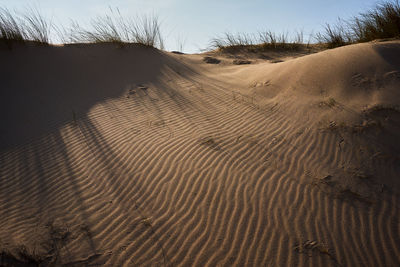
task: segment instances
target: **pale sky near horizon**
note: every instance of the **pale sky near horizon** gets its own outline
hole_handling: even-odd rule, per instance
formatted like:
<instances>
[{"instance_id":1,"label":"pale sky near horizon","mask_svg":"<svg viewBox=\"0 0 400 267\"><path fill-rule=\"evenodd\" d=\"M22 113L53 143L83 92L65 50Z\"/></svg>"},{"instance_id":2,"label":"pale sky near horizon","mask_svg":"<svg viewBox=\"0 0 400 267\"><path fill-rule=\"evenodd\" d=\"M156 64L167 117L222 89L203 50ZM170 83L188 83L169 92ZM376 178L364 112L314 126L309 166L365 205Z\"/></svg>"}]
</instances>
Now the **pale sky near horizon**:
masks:
<instances>
[{"instance_id":1,"label":"pale sky near horizon","mask_svg":"<svg viewBox=\"0 0 400 267\"><path fill-rule=\"evenodd\" d=\"M251 0L247 1L233 0L204 0L200 1L182 0L69 0L62 1L45 0L0 0L0 6L13 10L23 11L28 7L37 6L46 17L51 17L54 22L68 26L71 19L78 21L83 25L89 24L91 18L109 12L110 7L119 9L124 16L154 14L160 18L167 50L177 50L182 43L184 52L194 53L208 47L210 39L226 32L242 32L252 34L260 31L271 30L278 33L283 32L295 33L297 31L304 31L305 36L322 30L325 23L335 23L338 17L345 19L374 7L380 0L304 0L300 1L288 0Z\"/></svg>"}]
</instances>

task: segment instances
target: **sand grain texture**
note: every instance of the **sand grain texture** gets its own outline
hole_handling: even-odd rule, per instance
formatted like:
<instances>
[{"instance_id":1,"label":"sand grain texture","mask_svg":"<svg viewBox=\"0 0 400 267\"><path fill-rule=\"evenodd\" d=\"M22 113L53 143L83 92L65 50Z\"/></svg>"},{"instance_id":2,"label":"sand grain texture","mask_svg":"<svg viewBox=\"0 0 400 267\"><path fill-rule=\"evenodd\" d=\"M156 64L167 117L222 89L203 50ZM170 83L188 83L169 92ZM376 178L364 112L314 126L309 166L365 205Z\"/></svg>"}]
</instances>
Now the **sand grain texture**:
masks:
<instances>
[{"instance_id":1,"label":"sand grain texture","mask_svg":"<svg viewBox=\"0 0 400 267\"><path fill-rule=\"evenodd\" d=\"M45 265L85 266L92 264L111 266L398 266L400 261L400 42L385 42L355 45L322 52L274 64L268 62L247 65L205 64L202 55L177 55L134 45L118 48L111 44L52 47L23 46L0 51L1 112L0 137L0 241L2 265L28 261L21 251Z\"/></svg>"}]
</instances>

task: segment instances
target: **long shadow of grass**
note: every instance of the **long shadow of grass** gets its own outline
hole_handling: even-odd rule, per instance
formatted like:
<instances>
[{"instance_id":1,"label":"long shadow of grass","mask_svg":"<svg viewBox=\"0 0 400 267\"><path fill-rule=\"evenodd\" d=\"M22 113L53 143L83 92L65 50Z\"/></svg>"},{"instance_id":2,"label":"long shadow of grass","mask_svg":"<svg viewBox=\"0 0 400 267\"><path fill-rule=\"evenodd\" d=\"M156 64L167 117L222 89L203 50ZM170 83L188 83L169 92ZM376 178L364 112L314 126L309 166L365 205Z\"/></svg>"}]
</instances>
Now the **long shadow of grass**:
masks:
<instances>
[{"instance_id":1,"label":"long shadow of grass","mask_svg":"<svg viewBox=\"0 0 400 267\"><path fill-rule=\"evenodd\" d=\"M5 50L0 50L2 61L0 68L2 88L0 92L0 112L4 115L3 122L0 126L0 150L7 149L29 142L61 127L71 120L73 112L85 114L96 104L106 99L118 97L125 91L128 85L149 80L156 80L165 66L167 58L163 53L155 49L134 45L128 45L123 48L118 48L113 44L93 44L89 45L75 45L60 47L21 46L11 51Z\"/></svg>"},{"instance_id":2,"label":"long shadow of grass","mask_svg":"<svg viewBox=\"0 0 400 267\"><path fill-rule=\"evenodd\" d=\"M92 45L89 50L85 44L62 48L50 47L31 47L27 46L8 51L0 51L1 56L7 64L1 64L0 71L5 74L3 78L4 89L1 90L1 112L6 115L0 129L0 150L2 154L2 165L0 171L15 168L14 172L8 173L6 179L2 179L0 190L1 199L8 203L22 202L16 206L4 204L6 210L17 207L16 213L25 211L22 204L31 198L35 200L30 204L36 206L38 214L68 214L68 210L56 211L60 206L65 207L77 208L77 214L83 224L90 226L89 220L91 213L81 187L81 176L69 151L69 144L59 131L66 125L75 121L93 157L109 170L116 166L123 170L122 174L116 175L111 171L106 171L111 189L96 189L99 194L105 191L120 192L126 175L136 175L120 157L92 121L88 114L91 108L105 100L119 97L124 93L127 86L138 83L157 82L167 64L180 64L157 50L134 46L132 52L130 47L117 49L111 44L103 46ZM182 111L193 105L189 100L169 87L164 87L165 91L157 91L159 99L168 95ZM138 102L144 112L151 110L159 119L164 119L164 110L155 103L147 101ZM132 211L131 200L117 193L114 196L120 209L126 212L124 216L129 217L128 211ZM58 243L59 239L53 239L53 260L57 262L68 260L61 258L60 249L68 250L64 244ZM94 236L87 235L88 244L93 254L99 253ZM9 194L7 188L9 179L16 179L20 181L15 187L15 194ZM138 202L134 208L143 219L147 223L144 209ZM72 196L72 204L64 206L57 200ZM161 244L157 244L158 249L163 251L164 264L168 265L168 258ZM6 157L12 150L19 151L12 161ZM146 187L139 178L133 189ZM62 185L57 179L58 174L57 169L63 172ZM156 244L158 237L156 231L149 223ZM58 190L59 186L66 186L68 191ZM46 212L46 209L54 204L58 205ZM33 141L38 144L23 147ZM47 137L47 142L42 140Z\"/></svg>"}]
</instances>

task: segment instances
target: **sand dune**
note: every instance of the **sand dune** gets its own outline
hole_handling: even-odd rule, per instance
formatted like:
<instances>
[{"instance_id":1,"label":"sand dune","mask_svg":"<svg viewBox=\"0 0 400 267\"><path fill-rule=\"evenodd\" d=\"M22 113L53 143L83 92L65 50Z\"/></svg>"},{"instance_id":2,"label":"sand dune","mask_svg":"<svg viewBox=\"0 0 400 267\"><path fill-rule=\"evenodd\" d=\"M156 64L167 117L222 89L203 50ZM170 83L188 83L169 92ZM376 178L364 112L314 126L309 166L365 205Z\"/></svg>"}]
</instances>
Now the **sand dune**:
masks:
<instances>
[{"instance_id":1,"label":"sand dune","mask_svg":"<svg viewBox=\"0 0 400 267\"><path fill-rule=\"evenodd\" d=\"M237 66L222 58L222 64L209 65L203 62L203 55L178 55L133 45L120 48L111 44L52 47L23 46L10 50L0 50L1 95L0 154L0 246L2 250L2 265L40 261L45 265L84 266L94 264L113 266L394 266L400 265L400 108L400 41L353 45L305 56L275 64L269 62Z\"/></svg>"}]
</instances>

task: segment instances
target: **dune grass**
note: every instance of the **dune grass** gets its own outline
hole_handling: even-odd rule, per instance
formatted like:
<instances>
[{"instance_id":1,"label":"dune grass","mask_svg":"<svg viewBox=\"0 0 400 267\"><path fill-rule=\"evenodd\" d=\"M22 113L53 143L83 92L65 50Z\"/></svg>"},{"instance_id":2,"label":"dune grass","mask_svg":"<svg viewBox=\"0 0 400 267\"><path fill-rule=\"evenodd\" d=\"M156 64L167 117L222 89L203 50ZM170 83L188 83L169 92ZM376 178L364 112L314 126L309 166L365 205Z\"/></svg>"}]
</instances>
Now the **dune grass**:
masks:
<instances>
[{"instance_id":1,"label":"dune grass","mask_svg":"<svg viewBox=\"0 0 400 267\"><path fill-rule=\"evenodd\" d=\"M35 8L30 8L27 13L22 15L22 23L25 34L25 39L39 43L46 44L50 44L50 35L53 28L53 24L52 21L48 20L41 14L39 10Z\"/></svg>"},{"instance_id":2,"label":"dune grass","mask_svg":"<svg viewBox=\"0 0 400 267\"><path fill-rule=\"evenodd\" d=\"M316 34L314 37L319 44L327 48L333 48L351 44L372 41L378 39L400 38L400 5L399 0L392 0L380 3L370 10L359 14L347 20L339 19L336 24L326 24L323 31ZM214 38L210 42L209 49L230 52L234 52L238 50L259 51L272 50L270 49L298 50L310 47L310 40L305 45L303 32L298 32L290 38L288 33L277 34L271 31L266 31L255 35L243 33L234 34L230 33L225 33L224 35Z\"/></svg>"},{"instance_id":3,"label":"dune grass","mask_svg":"<svg viewBox=\"0 0 400 267\"><path fill-rule=\"evenodd\" d=\"M320 43L325 44L326 44L328 48L333 48L343 46L349 44L353 42L349 34L345 29L345 26L339 21L337 25L331 26L330 24L326 24L324 28L324 32L322 33L318 33L316 34L316 38Z\"/></svg>"},{"instance_id":4,"label":"dune grass","mask_svg":"<svg viewBox=\"0 0 400 267\"><path fill-rule=\"evenodd\" d=\"M377 4L373 9L359 14L346 21L341 20L335 25L326 24L324 32L317 34L317 39L322 43L327 44L329 48L332 48L354 43L369 42L378 39L400 38L400 5L398 0L391 0L393 1L388 1Z\"/></svg>"},{"instance_id":5,"label":"dune grass","mask_svg":"<svg viewBox=\"0 0 400 267\"><path fill-rule=\"evenodd\" d=\"M4 41L9 44L13 42L23 42L30 41L42 44L49 44L50 40L50 35L53 24L42 16L38 9L32 8L28 10L25 14L19 14L15 12L12 12L5 8L0 8L0 40Z\"/></svg>"},{"instance_id":6,"label":"dune grass","mask_svg":"<svg viewBox=\"0 0 400 267\"><path fill-rule=\"evenodd\" d=\"M362 13L357 17L353 18L351 25L351 31L355 39L359 42L364 42L373 40L378 39L393 38L400 37L400 5L398 0L395 1L385 2L377 5L374 9L364 13Z\"/></svg>"},{"instance_id":7,"label":"dune grass","mask_svg":"<svg viewBox=\"0 0 400 267\"><path fill-rule=\"evenodd\" d=\"M12 40L17 41L24 41L25 39L25 31L21 24L19 19L14 16L9 10L4 8L0 8L0 40L8 41Z\"/></svg>"},{"instance_id":8,"label":"dune grass","mask_svg":"<svg viewBox=\"0 0 400 267\"><path fill-rule=\"evenodd\" d=\"M12 12L5 8L0 8L0 41L5 42L10 48L12 43L16 42L20 43L31 42L42 44L50 44L54 32L63 43L100 43L109 42L122 44L127 43L136 43L151 47L164 48L164 43L161 31L161 24L157 16L145 16L133 18L126 18L121 15L118 9L113 11L111 8L111 13L107 15L97 17L91 20L90 27L86 28L81 27L77 22L72 22L68 30L61 26L56 26L49 20L37 9L31 8L24 13Z\"/></svg>"},{"instance_id":9,"label":"dune grass","mask_svg":"<svg viewBox=\"0 0 400 267\"><path fill-rule=\"evenodd\" d=\"M288 32L284 33L277 34L271 31L267 31L260 33L259 40L261 41L261 45L265 48L280 49L278 48L285 49L292 49L296 50L301 48L305 45L309 45L308 44L304 44L304 35L303 31L296 32L291 39L290 37L289 39L289 34L287 33Z\"/></svg>"},{"instance_id":10,"label":"dune grass","mask_svg":"<svg viewBox=\"0 0 400 267\"><path fill-rule=\"evenodd\" d=\"M0 8L0 41L4 41L9 46L15 42L23 43L28 41L43 44L50 44L54 31L58 33L59 39L64 43L100 43L109 42L122 44L127 43L136 43L151 47L164 49L164 42L161 29L161 23L156 15L131 18L122 17L118 9L112 10L110 14L97 17L91 20L90 26L85 29L74 21L68 30L56 26L35 8L28 9L25 13L12 12L5 8ZM328 48L332 48L355 43L372 41L377 39L400 38L400 7L399 0L391 0L378 4L370 10L359 14L348 20L340 20L335 24L326 24L323 31L315 35L316 40ZM221 36L213 38L210 42L209 49L235 52L239 50L258 51L264 51L273 49L298 50L310 47L310 41L305 45L303 32L299 32L289 37L288 33L277 34L271 31L265 31L254 34L239 33L235 34L227 32Z\"/></svg>"},{"instance_id":11,"label":"dune grass","mask_svg":"<svg viewBox=\"0 0 400 267\"><path fill-rule=\"evenodd\" d=\"M248 46L253 45L255 40L254 38L255 37L248 34L242 33L233 34L233 33L226 32L223 36L213 38L210 43L210 47L217 49L222 49L226 47L233 47Z\"/></svg>"},{"instance_id":12,"label":"dune grass","mask_svg":"<svg viewBox=\"0 0 400 267\"><path fill-rule=\"evenodd\" d=\"M161 24L157 16L153 15L149 16L143 16L134 18L126 18L121 15L118 9L112 10L110 14L101 16L91 20L91 27L87 29L83 28L76 22L71 26L70 32L66 40L73 43L103 43L107 42L123 44L126 43L136 43L152 47L156 47L162 49L164 48L164 43L161 31Z\"/></svg>"},{"instance_id":13,"label":"dune grass","mask_svg":"<svg viewBox=\"0 0 400 267\"><path fill-rule=\"evenodd\" d=\"M254 35L243 33L239 33L235 34L227 32L223 35L218 37L213 38L210 42L209 49L223 51L227 52L232 51L242 50L244 49L250 51L264 51L274 49L297 50L308 46L310 44L304 44L304 35L302 31L295 34L294 37L290 38L288 33L277 34L271 31L264 31Z\"/></svg>"}]
</instances>

